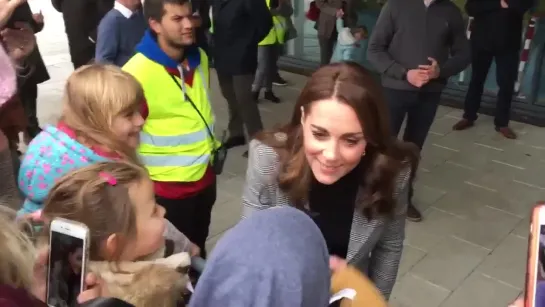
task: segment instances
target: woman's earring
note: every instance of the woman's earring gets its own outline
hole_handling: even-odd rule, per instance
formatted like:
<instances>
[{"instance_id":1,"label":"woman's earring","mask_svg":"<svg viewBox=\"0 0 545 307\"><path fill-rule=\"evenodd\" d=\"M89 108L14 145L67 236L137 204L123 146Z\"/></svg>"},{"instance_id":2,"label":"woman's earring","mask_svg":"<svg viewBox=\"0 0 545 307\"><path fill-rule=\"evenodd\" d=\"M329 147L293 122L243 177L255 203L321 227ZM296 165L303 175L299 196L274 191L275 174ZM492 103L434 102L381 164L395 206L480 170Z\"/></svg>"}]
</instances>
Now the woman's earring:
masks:
<instances>
[{"instance_id":1,"label":"woman's earring","mask_svg":"<svg viewBox=\"0 0 545 307\"><path fill-rule=\"evenodd\" d=\"M366 151L365 150L362 154L362 157L366 155Z\"/></svg>"}]
</instances>

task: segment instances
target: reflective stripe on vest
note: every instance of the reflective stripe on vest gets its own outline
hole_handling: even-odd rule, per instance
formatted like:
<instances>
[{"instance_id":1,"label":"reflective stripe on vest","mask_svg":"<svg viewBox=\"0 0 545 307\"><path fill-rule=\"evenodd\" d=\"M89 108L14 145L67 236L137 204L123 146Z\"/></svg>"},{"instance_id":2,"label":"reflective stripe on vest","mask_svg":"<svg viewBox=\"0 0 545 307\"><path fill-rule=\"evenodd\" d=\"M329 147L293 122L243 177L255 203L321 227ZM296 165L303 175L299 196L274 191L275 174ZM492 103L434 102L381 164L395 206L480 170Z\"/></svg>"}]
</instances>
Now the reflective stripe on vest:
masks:
<instances>
[{"instance_id":1,"label":"reflective stripe on vest","mask_svg":"<svg viewBox=\"0 0 545 307\"><path fill-rule=\"evenodd\" d=\"M210 103L208 69L208 60L206 54L200 49L201 64L194 73L193 80L191 87L184 83L182 73L180 78L175 78L182 88L178 87L170 75L166 72L164 67L150 60L141 54L135 55L123 68L139 80L144 90L149 111L149 115L140 134L141 143L138 150L141 159L153 180L167 182L192 182L200 180L204 174L210 162L212 153L218 142L211 138L203 121L190 102L184 99L184 92L193 102L207 122L212 133L214 128L214 117Z\"/></svg>"},{"instance_id":2,"label":"reflective stripe on vest","mask_svg":"<svg viewBox=\"0 0 545 307\"><path fill-rule=\"evenodd\" d=\"M285 42L286 26L286 22L285 17L281 16L272 16L273 26L268 34L258 45L262 46L275 44L277 43L282 44ZM267 7L268 7L270 11L270 0L266 0ZM260 0L253 0L258 1Z\"/></svg>"}]
</instances>

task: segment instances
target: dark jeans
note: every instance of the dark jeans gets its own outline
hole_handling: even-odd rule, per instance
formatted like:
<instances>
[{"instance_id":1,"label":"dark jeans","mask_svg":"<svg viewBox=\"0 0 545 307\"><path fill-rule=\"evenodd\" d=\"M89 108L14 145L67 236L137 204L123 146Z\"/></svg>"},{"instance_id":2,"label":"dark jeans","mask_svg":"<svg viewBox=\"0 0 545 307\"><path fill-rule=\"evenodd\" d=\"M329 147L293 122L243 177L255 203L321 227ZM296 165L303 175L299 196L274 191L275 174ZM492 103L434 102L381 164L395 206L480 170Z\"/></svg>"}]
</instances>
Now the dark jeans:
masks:
<instances>
[{"instance_id":1,"label":"dark jeans","mask_svg":"<svg viewBox=\"0 0 545 307\"><path fill-rule=\"evenodd\" d=\"M218 80L222 94L227 101L229 110L229 121L228 128L230 137L244 136L244 125L246 128L249 138L252 138L255 134L263 129L263 125L257 104L252 95L252 84L254 80L254 76L250 74L248 75L242 75L230 76L218 74Z\"/></svg>"},{"instance_id":2,"label":"dark jeans","mask_svg":"<svg viewBox=\"0 0 545 307\"><path fill-rule=\"evenodd\" d=\"M483 90L487 75L493 59L496 61L496 81L499 87L497 98L496 113L494 122L496 127L507 127L510 119L510 111L512 99L514 92L514 87L517 77L518 71L519 55L519 51L514 51L502 53L495 53L477 48L472 49L472 72L469 86L465 101L464 118L474 122L477 118L477 112L479 111Z\"/></svg>"},{"instance_id":3,"label":"dark jeans","mask_svg":"<svg viewBox=\"0 0 545 307\"><path fill-rule=\"evenodd\" d=\"M389 89L385 89L385 94L390 114L391 131L397 138L405 117L407 117L407 121L403 137L404 141L413 143L422 149L428 133L437 111L441 96L441 92L426 92ZM412 170L411 185L409 195L412 199L413 191L413 180L416 170Z\"/></svg>"},{"instance_id":4,"label":"dark jeans","mask_svg":"<svg viewBox=\"0 0 545 307\"><path fill-rule=\"evenodd\" d=\"M27 132L31 140L39 133L40 129L39 124L37 117L37 103L38 87L36 83L29 81L24 83L20 91L20 96L27 120Z\"/></svg>"},{"instance_id":5,"label":"dark jeans","mask_svg":"<svg viewBox=\"0 0 545 307\"><path fill-rule=\"evenodd\" d=\"M166 209L166 213L165 218L171 222L176 228L184 234L195 244L201 249L200 257L206 258L206 252L205 248L206 240L209 234L209 228L211 220L211 214L213 206L216 200L216 182L206 188L200 193L191 197L183 199L169 199L158 196L156 196L157 203Z\"/></svg>"}]
</instances>

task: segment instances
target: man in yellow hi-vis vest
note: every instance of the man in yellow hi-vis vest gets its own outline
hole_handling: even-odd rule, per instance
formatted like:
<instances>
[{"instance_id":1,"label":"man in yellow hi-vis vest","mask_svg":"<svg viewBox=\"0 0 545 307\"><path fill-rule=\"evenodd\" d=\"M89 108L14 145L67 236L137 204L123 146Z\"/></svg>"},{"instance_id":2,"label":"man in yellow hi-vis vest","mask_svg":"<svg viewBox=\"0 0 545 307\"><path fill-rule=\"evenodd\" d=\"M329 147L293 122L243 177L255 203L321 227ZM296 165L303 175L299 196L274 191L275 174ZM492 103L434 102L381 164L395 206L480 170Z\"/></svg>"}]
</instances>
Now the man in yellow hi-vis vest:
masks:
<instances>
[{"instance_id":1,"label":"man in yellow hi-vis vest","mask_svg":"<svg viewBox=\"0 0 545 307\"><path fill-rule=\"evenodd\" d=\"M212 207L216 199L216 152L219 145L214 135L214 115L210 104L208 59L206 53L195 45L195 27L201 22L195 13L193 14L190 0L145 0L144 11L149 28L136 48L136 54L124 65L123 69L133 75L142 85L145 95L145 100L141 113L146 120L140 135L139 157L147 169L151 178L154 182L156 201L166 209L166 218L200 248L201 256L205 257L205 244L209 231Z\"/></svg>"},{"instance_id":2,"label":"man in yellow hi-vis vest","mask_svg":"<svg viewBox=\"0 0 545 307\"><path fill-rule=\"evenodd\" d=\"M277 70L276 68L278 58L282 50L285 39L287 23L285 18L278 13L282 6L286 5L284 0L265 0L272 16L273 24L268 34L258 45L258 66L252 88L253 95L256 102L258 100L261 88L265 88L264 98L274 103L279 103L280 100L272 91L273 80L276 75ZM255 0L259 1L263 0Z\"/></svg>"}]
</instances>

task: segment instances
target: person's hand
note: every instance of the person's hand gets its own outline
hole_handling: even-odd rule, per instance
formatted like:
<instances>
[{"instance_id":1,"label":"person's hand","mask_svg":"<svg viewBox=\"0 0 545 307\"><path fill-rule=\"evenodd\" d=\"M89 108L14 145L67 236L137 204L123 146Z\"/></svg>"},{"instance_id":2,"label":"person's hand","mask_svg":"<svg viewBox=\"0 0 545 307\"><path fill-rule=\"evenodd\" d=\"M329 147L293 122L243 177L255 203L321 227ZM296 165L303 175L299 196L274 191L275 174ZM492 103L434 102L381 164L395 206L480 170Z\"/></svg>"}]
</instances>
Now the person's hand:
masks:
<instances>
[{"instance_id":1,"label":"person's hand","mask_svg":"<svg viewBox=\"0 0 545 307\"><path fill-rule=\"evenodd\" d=\"M336 13L336 18L341 18L344 16L344 12L343 9L338 9Z\"/></svg>"},{"instance_id":2,"label":"person's hand","mask_svg":"<svg viewBox=\"0 0 545 307\"><path fill-rule=\"evenodd\" d=\"M431 63L431 65L419 65L419 69L425 72L428 76L430 80L438 78L440 74L440 69L437 61L433 58L429 57L428 59Z\"/></svg>"},{"instance_id":3,"label":"person's hand","mask_svg":"<svg viewBox=\"0 0 545 307\"><path fill-rule=\"evenodd\" d=\"M347 267L347 265L348 265L346 260L341 258L337 256L330 256L329 261L329 265L330 269L332 272L336 272L341 270Z\"/></svg>"},{"instance_id":4,"label":"person's hand","mask_svg":"<svg viewBox=\"0 0 545 307\"><path fill-rule=\"evenodd\" d=\"M430 81L430 77L429 79L428 73L420 69L412 69L407 72L407 76L406 77L408 82L414 86L418 88L420 88Z\"/></svg>"},{"instance_id":5,"label":"person's hand","mask_svg":"<svg viewBox=\"0 0 545 307\"><path fill-rule=\"evenodd\" d=\"M196 245L192 243L191 244L190 250L190 254L193 258L195 256L199 256L201 251L199 247Z\"/></svg>"},{"instance_id":6,"label":"person's hand","mask_svg":"<svg viewBox=\"0 0 545 307\"><path fill-rule=\"evenodd\" d=\"M7 23L13 12L18 6L26 2L26 0L0 0L0 28L1 28Z\"/></svg>"},{"instance_id":7,"label":"person's hand","mask_svg":"<svg viewBox=\"0 0 545 307\"><path fill-rule=\"evenodd\" d=\"M3 43L8 54L13 60L17 61L21 61L25 58L34 50L36 43L34 33L28 24L19 22L15 23L16 29L7 28L0 31L0 37Z\"/></svg>"},{"instance_id":8,"label":"person's hand","mask_svg":"<svg viewBox=\"0 0 545 307\"><path fill-rule=\"evenodd\" d=\"M81 304L96 298L109 296L109 294L106 287L104 287L101 280L93 273L88 273L85 280L86 290L80 293L77 299L78 303Z\"/></svg>"},{"instance_id":9,"label":"person's hand","mask_svg":"<svg viewBox=\"0 0 545 307\"><path fill-rule=\"evenodd\" d=\"M509 8L509 6L507 2L505 1L507 0L500 0L501 7L505 9Z\"/></svg>"},{"instance_id":10,"label":"person's hand","mask_svg":"<svg viewBox=\"0 0 545 307\"><path fill-rule=\"evenodd\" d=\"M38 13L36 13L32 15L35 22L39 24L43 24L44 22L44 17L41 11Z\"/></svg>"},{"instance_id":11,"label":"person's hand","mask_svg":"<svg viewBox=\"0 0 545 307\"><path fill-rule=\"evenodd\" d=\"M514 302L510 305L508 306L511 307L524 307L524 300L521 296L521 298L519 298Z\"/></svg>"}]
</instances>

